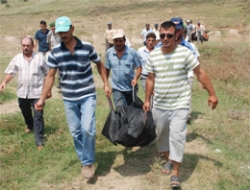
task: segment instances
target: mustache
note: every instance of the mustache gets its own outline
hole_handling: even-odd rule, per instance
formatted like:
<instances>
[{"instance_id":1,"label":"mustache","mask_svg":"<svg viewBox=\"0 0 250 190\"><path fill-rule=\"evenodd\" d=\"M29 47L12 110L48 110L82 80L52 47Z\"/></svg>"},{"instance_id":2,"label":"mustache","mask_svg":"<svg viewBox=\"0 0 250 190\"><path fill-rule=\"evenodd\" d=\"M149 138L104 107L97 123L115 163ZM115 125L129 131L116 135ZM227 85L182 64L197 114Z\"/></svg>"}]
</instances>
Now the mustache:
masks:
<instances>
[{"instance_id":1,"label":"mustache","mask_svg":"<svg viewBox=\"0 0 250 190\"><path fill-rule=\"evenodd\" d=\"M61 40L66 39L68 38L65 36L60 38L63 39Z\"/></svg>"}]
</instances>

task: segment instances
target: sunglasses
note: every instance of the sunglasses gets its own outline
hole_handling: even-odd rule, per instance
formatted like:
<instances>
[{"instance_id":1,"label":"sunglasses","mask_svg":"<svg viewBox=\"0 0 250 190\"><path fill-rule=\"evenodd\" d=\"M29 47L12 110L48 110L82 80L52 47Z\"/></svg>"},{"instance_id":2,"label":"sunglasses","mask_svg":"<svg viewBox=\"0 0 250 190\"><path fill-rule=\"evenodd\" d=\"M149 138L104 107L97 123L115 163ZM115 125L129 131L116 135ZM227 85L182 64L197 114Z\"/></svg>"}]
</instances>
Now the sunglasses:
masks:
<instances>
[{"instance_id":1,"label":"sunglasses","mask_svg":"<svg viewBox=\"0 0 250 190\"><path fill-rule=\"evenodd\" d=\"M169 39L173 38L174 36L174 34L166 34L162 33L164 34L160 34L160 38L163 39L166 37Z\"/></svg>"}]
</instances>

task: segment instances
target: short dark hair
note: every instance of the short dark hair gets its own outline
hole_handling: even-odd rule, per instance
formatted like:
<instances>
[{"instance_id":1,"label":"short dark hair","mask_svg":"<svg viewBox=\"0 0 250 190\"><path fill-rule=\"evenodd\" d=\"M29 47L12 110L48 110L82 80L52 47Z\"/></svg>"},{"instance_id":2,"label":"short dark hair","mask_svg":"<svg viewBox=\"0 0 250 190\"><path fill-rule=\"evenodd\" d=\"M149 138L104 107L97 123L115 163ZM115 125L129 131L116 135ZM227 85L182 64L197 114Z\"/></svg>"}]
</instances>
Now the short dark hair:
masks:
<instances>
[{"instance_id":1,"label":"short dark hair","mask_svg":"<svg viewBox=\"0 0 250 190\"><path fill-rule=\"evenodd\" d=\"M176 25L171 21L166 21L164 22L160 25L160 26L165 29L167 29L173 27L175 30L175 34L176 32Z\"/></svg>"},{"instance_id":2,"label":"short dark hair","mask_svg":"<svg viewBox=\"0 0 250 190\"><path fill-rule=\"evenodd\" d=\"M154 32L150 32L146 35L146 39L151 38L151 37L155 39L156 39L156 36Z\"/></svg>"},{"instance_id":3,"label":"short dark hair","mask_svg":"<svg viewBox=\"0 0 250 190\"><path fill-rule=\"evenodd\" d=\"M40 25L47 25L46 22L47 21L42 20L41 22L40 20Z\"/></svg>"}]
</instances>

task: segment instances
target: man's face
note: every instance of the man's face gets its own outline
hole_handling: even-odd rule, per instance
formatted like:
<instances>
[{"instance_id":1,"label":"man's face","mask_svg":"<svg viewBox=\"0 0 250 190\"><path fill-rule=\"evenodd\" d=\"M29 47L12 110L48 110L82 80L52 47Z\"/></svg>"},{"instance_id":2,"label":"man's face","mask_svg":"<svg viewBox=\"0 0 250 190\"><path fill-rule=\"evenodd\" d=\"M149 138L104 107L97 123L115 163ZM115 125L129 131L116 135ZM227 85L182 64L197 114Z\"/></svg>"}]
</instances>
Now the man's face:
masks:
<instances>
[{"instance_id":1,"label":"man's face","mask_svg":"<svg viewBox=\"0 0 250 190\"><path fill-rule=\"evenodd\" d=\"M55 27L51 27L51 31L55 34Z\"/></svg>"},{"instance_id":2,"label":"man's face","mask_svg":"<svg viewBox=\"0 0 250 190\"><path fill-rule=\"evenodd\" d=\"M146 24L146 29L149 30L150 26L149 24Z\"/></svg>"},{"instance_id":3,"label":"man's face","mask_svg":"<svg viewBox=\"0 0 250 190\"><path fill-rule=\"evenodd\" d=\"M74 26L71 26L69 30L70 31L64 32L58 32L58 34L63 42L66 43L70 42L72 40L73 36Z\"/></svg>"},{"instance_id":4,"label":"man's face","mask_svg":"<svg viewBox=\"0 0 250 190\"><path fill-rule=\"evenodd\" d=\"M154 49L154 47L156 43L156 39L152 38L154 37L150 37L146 39L146 45L147 43L146 47L150 50Z\"/></svg>"},{"instance_id":5,"label":"man's face","mask_svg":"<svg viewBox=\"0 0 250 190\"><path fill-rule=\"evenodd\" d=\"M182 37L184 29L183 28L181 29L177 29L176 31L176 35L175 40L178 40Z\"/></svg>"},{"instance_id":6,"label":"man's face","mask_svg":"<svg viewBox=\"0 0 250 190\"><path fill-rule=\"evenodd\" d=\"M112 28L112 24L108 24L108 29L111 30Z\"/></svg>"},{"instance_id":7,"label":"man's face","mask_svg":"<svg viewBox=\"0 0 250 190\"><path fill-rule=\"evenodd\" d=\"M167 29L161 27L160 30L160 39L164 48L170 48L174 46L175 46L176 42L175 44L175 31L174 27L171 27Z\"/></svg>"},{"instance_id":8,"label":"man's face","mask_svg":"<svg viewBox=\"0 0 250 190\"><path fill-rule=\"evenodd\" d=\"M23 54L28 56L31 55L32 55L34 46L31 42L32 41L28 38L24 38L21 43L23 52Z\"/></svg>"},{"instance_id":9,"label":"man's face","mask_svg":"<svg viewBox=\"0 0 250 190\"><path fill-rule=\"evenodd\" d=\"M40 23L40 28L42 31L46 31L47 29L47 25L41 24Z\"/></svg>"},{"instance_id":10,"label":"man's face","mask_svg":"<svg viewBox=\"0 0 250 190\"><path fill-rule=\"evenodd\" d=\"M123 50L124 48L125 42L124 38L117 38L113 40L115 47L116 50L119 51Z\"/></svg>"}]
</instances>

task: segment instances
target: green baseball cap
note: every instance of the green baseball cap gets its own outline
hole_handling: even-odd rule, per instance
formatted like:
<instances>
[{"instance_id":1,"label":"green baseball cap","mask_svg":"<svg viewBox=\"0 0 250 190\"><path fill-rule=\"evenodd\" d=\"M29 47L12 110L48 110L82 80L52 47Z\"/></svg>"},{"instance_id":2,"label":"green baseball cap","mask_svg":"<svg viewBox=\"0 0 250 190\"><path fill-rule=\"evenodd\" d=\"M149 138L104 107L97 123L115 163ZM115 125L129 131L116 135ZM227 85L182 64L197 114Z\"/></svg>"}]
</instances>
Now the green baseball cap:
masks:
<instances>
[{"instance_id":1,"label":"green baseball cap","mask_svg":"<svg viewBox=\"0 0 250 190\"><path fill-rule=\"evenodd\" d=\"M55 27L55 22L54 21L50 23L50 27Z\"/></svg>"}]
</instances>

